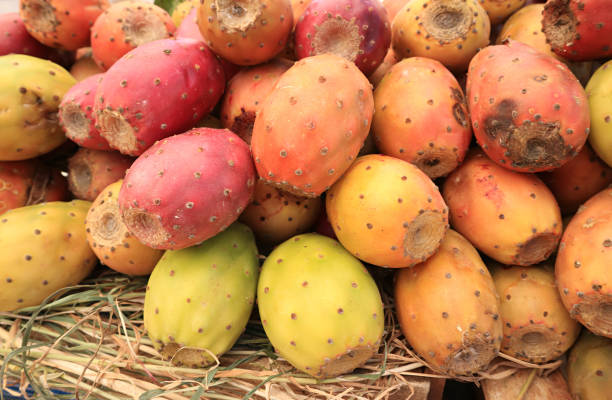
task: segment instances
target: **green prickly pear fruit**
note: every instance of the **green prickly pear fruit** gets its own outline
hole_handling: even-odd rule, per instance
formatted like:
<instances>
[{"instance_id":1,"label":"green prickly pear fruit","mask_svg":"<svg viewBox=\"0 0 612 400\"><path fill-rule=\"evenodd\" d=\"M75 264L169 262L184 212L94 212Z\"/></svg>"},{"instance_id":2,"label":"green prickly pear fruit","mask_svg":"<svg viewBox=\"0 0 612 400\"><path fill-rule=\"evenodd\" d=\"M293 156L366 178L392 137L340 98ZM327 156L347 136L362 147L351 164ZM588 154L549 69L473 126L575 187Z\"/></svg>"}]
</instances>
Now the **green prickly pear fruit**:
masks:
<instances>
[{"instance_id":1,"label":"green prickly pear fruit","mask_svg":"<svg viewBox=\"0 0 612 400\"><path fill-rule=\"evenodd\" d=\"M584 329L583 333L572 349L569 356L567 370L569 387L574 399L583 400L612 400L611 382L612 372L612 340L601 336L597 336Z\"/></svg>"},{"instance_id":2,"label":"green prickly pear fruit","mask_svg":"<svg viewBox=\"0 0 612 400\"><path fill-rule=\"evenodd\" d=\"M67 139L58 122L58 108L63 96L76 82L75 78L68 72L60 66L49 61L25 55L10 54L0 57L0 110L4 111L0 113L0 161L15 161L29 159L47 153L61 145Z\"/></svg>"},{"instance_id":3,"label":"green prickly pear fruit","mask_svg":"<svg viewBox=\"0 0 612 400\"><path fill-rule=\"evenodd\" d=\"M84 221L91 202L76 200L71 202L52 202L13 209L3 214L0 220L0 311L11 311L16 309L40 304L49 295L62 288L78 283L90 273L97 261L86 240Z\"/></svg>"},{"instance_id":4,"label":"green prickly pear fruit","mask_svg":"<svg viewBox=\"0 0 612 400\"><path fill-rule=\"evenodd\" d=\"M314 232L293 237L279 245L264 262L257 291L259 312L267 336L277 351L295 367L317 378L328 378L349 372L365 363L377 350L383 333L384 323L383 307L380 294L374 281L364 266L335 240Z\"/></svg>"},{"instance_id":5,"label":"green prickly pear fruit","mask_svg":"<svg viewBox=\"0 0 612 400\"><path fill-rule=\"evenodd\" d=\"M253 233L248 227L240 223L234 223L224 231L198 245L178 250L166 251L151 274L146 291L144 309L144 322L149 336L164 358L171 360L173 364L198 368L214 362L212 355L217 357L229 350L237 340L245 328L253 308L259 271L258 254Z\"/></svg>"}]
</instances>

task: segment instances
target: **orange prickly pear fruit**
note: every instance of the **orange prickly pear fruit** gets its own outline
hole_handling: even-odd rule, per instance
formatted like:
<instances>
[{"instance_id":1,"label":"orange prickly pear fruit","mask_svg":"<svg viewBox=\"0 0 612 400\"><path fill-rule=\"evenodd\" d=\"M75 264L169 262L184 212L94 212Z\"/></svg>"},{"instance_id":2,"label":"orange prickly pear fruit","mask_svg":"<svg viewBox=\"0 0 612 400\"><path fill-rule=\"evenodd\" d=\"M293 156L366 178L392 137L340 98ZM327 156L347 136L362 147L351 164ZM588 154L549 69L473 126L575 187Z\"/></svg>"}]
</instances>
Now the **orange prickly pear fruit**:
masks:
<instances>
[{"instance_id":1,"label":"orange prickly pear fruit","mask_svg":"<svg viewBox=\"0 0 612 400\"><path fill-rule=\"evenodd\" d=\"M377 86L386 74L391 68L394 65L400 61L394 52L392 48L389 48L386 55L382 62L374 72L368 76L368 78L375 88Z\"/></svg>"},{"instance_id":2,"label":"orange prickly pear fruit","mask_svg":"<svg viewBox=\"0 0 612 400\"><path fill-rule=\"evenodd\" d=\"M300 17L308 6L312 0L291 0L293 15L293 20L294 28L296 23L298 22Z\"/></svg>"},{"instance_id":3,"label":"orange prickly pear fruit","mask_svg":"<svg viewBox=\"0 0 612 400\"><path fill-rule=\"evenodd\" d=\"M525 0L478 0L482 6L486 11L490 19L491 25L496 25L502 22L509 16L517 10L521 9L525 3Z\"/></svg>"}]
</instances>

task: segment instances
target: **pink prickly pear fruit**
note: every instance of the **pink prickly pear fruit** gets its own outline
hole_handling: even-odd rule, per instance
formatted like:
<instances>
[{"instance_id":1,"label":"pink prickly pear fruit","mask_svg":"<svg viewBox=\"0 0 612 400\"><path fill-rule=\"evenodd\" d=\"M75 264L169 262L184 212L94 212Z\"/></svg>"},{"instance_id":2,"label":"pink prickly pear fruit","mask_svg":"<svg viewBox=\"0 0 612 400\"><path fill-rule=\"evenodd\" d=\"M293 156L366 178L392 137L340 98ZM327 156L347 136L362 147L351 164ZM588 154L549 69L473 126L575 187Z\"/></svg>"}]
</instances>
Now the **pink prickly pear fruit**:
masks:
<instances>
[{"instance_id":1,"label":"pink prickly pear fruit","mask_svg":"<svg viewBox=\"0 0 612 400\"><path fill-rule=\"evenodd\" d=\"M91 76L103 73L105 71L100 67L99 67L93 59L91 47L81 48L82 49L77 50L77 55L75 63L71 66L70 71L71 75L79 82Z\"/></svg>"},{"instance_id":2,"label":"pink prickly pear fruit","mask_svg":"<svg viewBox=\"0 0 612 400\"><path fill-rule=\"evenodd\" d=\"M176 6L172 12L171 17L174 25L178 27L190 12L196 9L200 6L200 0L186 0L181 2Z\"/></svg>"},{"instance_id":3,"label":"pink prickly pear fruit","mask_svg":"<svg viewBox=\"0 0 612 400\"><path fill-rule=\"evenodd\" d=\"M474 133L478 143L492 160L506 168L521 172L538 172L557 168L572 158L580 151L588 136L590 123L588 102L584 89L565 64L520 42L509 40L506 44L487 47L477 54L470 63L467 80L467 96Z\"/></svg>"},{"instance_id":4,"label":"pink prickly pear fruit","mask_svg":"<svg viewBox=\"0 0 612 400\"><path fill-rule=\"evenodd\" d=\"M254 65L262 63L271 59L283 50L293 27L293 15L290 0L244 0L236 1L202 0L198 13L197 22L203 37L212 51L234 64L241 65Z\"/></svg>"},{"instance_id":5,"label":"pink prickly pear fruit","mask_svg":"<svg viewBox=\"0 0 612 400\"><path fill-rule=\"evenodd\" d=\"M127 226L122 222L118 201L118 196L123 180L112 183L102 190L90 207L85 220L85 224L87 241L94 253L103 264L116 271L131 275L149 275L162 256L163 251L150 248L141 243L128 231Z\"/></svg>"},{"instance_id":6,"label":"pink prickly pear fruit","mask_svg":"<svg viewBox=\"0 0 612 400\"><path fill-rule=\"evenodd\" d=\"M542 29L553 50L564 58L575 61L580 61L607 58L612 56L612 9L608 0L548 0L544 7L542 22Z\"/></svg>"},{"instance_id":7,"label":"pink prickly pear fruit","mask_svg":"<svg viewBox=\"0 0 612 400\"><path fill-rule=\"evenodd\" d=\"M293 15L293 20L294 28L297 23L298 23L299 19L312 1L313 0L291 0Z\"/></svg>"},{"instance_id":8,"label":"pink prickly pear fruit","mask_svg":"<svg viewBox=\"0 0 612 400\"><path fill-rule=\"evenodd\" d=\"M556 248L561 236L562 222L559 207L553 195L543 182L533 174L523 174L506 169L493 162L477 149L468 155L463 164L450 174L444 183L442 193L449 208L451 225L471 242L477 249L501 263L511 265L529 266L546 260Z\"/></svg>"},{"instance_id":9,"label":"pink prickly pear fruit","mask_svg":"<svg viewBox=\"0 0 612 400\"><path fill-rule=\"evenodd\" d=\"M301 196L316 197L329 188L345 172L356 157L369 133L374 107L371 85L367 79L355 65L337 55L324 54L305 58L297 62L281 76L273 90L268 96L255 120L251 145L258 173L261 178L285 191Z\"/></svg>"},{"instance_id":10,"label":"pink prickly pear fruit","mask_svg":"<svg viewBox=\"0 0 612 400\"><path fill-rule=\"evenodd\" d=\"M559 168L540 174L540 178L544 181L553 193L559 205L563 215L568 215L572 214L585 202L590 198L604 189L612 183L612 168L607 165L596 155L587 143L577 155L577 156Z\"/></svg>"},{"instance_id":11,"label":"pink prickly pear fruit","mask_svg":"<svg viewBox=\"0 0 612 400\"><path fill-rule=\"evenodd\" d=\"M276 245L295 235L307 232L317 220L322 210L322 202L320 197L312 198L299 197L283 192L261 180L256 183L253 202L248 205L238 219L251 228L259 242L265 245Z\"/></svg>"},{"instance_id":12,"label":"pink prickly pear fruit","mask_svg":"<svg viewBox=\"0 0 612 400\"><path fill-rule=\"evenodd\" d=\"M390 22L392 22L395 17L400 10L411 0L382 0L382 4L385 9L386 9L388 16Z\"/></svg>"},{"instance_id":13,"label":"pink prickly pear fruit","mask_svg":"<svg viewBox=\"0 0 612 400\"><path fill-rule=\"evenodd\" d=\"M488 14L492 26L502 23L505 19L524 6L526 0L479 0L479 2Z\"/></svg>"},{"instance_id":14,"label":"pink prickly pear fruit","mask_svg":"<svg viewBox=\"0 0 612 400\"><path fill-rule=\"evenodd\" d=\"M612 275L608 273L612 260L612 188L608 188L595 195L582 205L569 223L564 232L560 243L555 266L555 274L559 291L564 304L571 316L595 334L612 338Z\"/></svg>"},{"instance_id":15,"label":"pink prickly pear fruit","mask_svg":"<svg viewBox=\"0 0 612 400\"><path fill-rule=\"evenodd\" d=\"M567 381L559 369L548 375L540 375L540 371L536 369L524 368L526 369L519 369L513 374L508 377L500 379L485 379L481 381L483 391L486 400L503 400L521 398L524 400L572 400Z\"/></svg>"},{"instance_id":16,"label":"pink prickly pear fruit","mask_svg":"<svg viewBox=\"0 0 612 400\"><path fill-rule=\"evenodd\" d=\"M20 0L20 15L29 33L42 44L52 47L67 50L75 50L81 47L88 46L90 42L90 29L98 17L109 5L108 0Z\"/></svg>"},{"instance_id":17,"label":"pink prickly pear fruit","mask_svg":"<svg viewBox=\"0 0 612 400\"><path fill-rule=\"evenodd\" d=\"M123 57L107 71L96 93L96 102L94 108L100 133L107 140L111 146L122 153L135 156L141 154L157 140L188 130L213 109L223 93L225 82L222 69L216 58L203 43L190 39L182 38L177 40L163 39L141 45ZM155 68L142 69L142 65L155 65Z\"/></svg>"},{"instance_id":18,"label":"pink prickly pear fruit","mask_svg":"<svg viewBox=\"0 0 612 400\"><path fill-rule=\"evenodd\" d=\"M501 352L530 363L545 363L559 358L571 347L578 336L581 328L579 324L570 317L561 300L559 293L555 284L553 262L548 262L534 267L504 266L493 263L489 264L497 292L500 297L500 314L503 325L503 338L501 346Z\"/></svg>"},{"instance_id":19,"label":"pink prickly pear fruit","mask_svg":"<svg viewBox=\"0 0 612 400\"><path fill-rule=\"evenodd\" d=\"M103 78L103 74L96 74L85 79L72 86L70 90L65 94L59 106L58 114L60 123L67 137L82 147L93 149L109 151L112 150L108 143L100 134L95 125L95 116L93 112L96 91L100 82Z\"/></svg>"},{"instance_id":20,"label":"pink prickly pear fruit","mask_svg":"<svg viewBox=\"0 0 612 400\"><path fill-rule=\"evenodd\" d=\"M197 128L190 131L159 141L137 159L127 173L119 195L119 203L123 220L132 234L147 246L159 249L180 249L198 244L222 231L235 221L252 199L255 185L255 171L248 145L231 131L206 128Z\"/></svg>"},{"instance_id":21,"label":"pink prickly pear fruit","mask_svg":"<svg viewBox=\"0 0 612 400\"><path fill-rule=\"evenodd\" d=\"M462 162L468 149L472 135L467 107L463 92L455 77L438 61L421 57L413 57L403 60L393 66L376 88L374 92L375 111L372 126L377 146L381 153L413 163L433 179L446 175L452 171Z\"/></svg>"},{"instance_id":22,"label":"pink prickly pear fruit","mask_svg":"<svg viewBox=\"0 0 612 400\"><path fill-rule=\"evenodd\" d=\"M135 160L131 157L126 156L114 151L106 151L83 148L80 148L68 161L68 178L69 188L75 197L84 200L93 201L106 186L124 177L126 171Z\"/></svg>"},{"instance_id":23,"label":"pink prickly pear fruit","mask_svg":"<svg viewBox=\"0 0 612 400\"><path fill-rule=\"evenodd\" d=\"M486 12L476 0L411 0L400 10L392 23L392 45L395 52L400 58L404 58L417 56L431 58L439 61L454 72L462 72L466 70L470 61L480 48L483 48L489 44L490 22Z\"/></svg>"},{"instance_id":24,"label":"pink prickly pear fruit","mask_svg":"<svg viewBox=\"0 0 612 400\"><path fill-rule=\"evenodd\" d=\"M386 74L391 68L395 64L400 61L391 47L388 51L382 62L378 67L373 73L369 75L368 79L372 83L374 87L378 87L377 86Z\"/></svg>"},{"instance_id":25,"label":"pink prickly pear fruit","mask_svg":"<svg viewBox=\"0 0 612 400\"><path fill-rule=\"evenodd\" d=\"M329 53L335 54L355 63L366 76L371 74L382 62L390 45L391 39L390 23L385 9L378 0L313 0L303 13L295 27L295 51L298 59L320 54Z\"/></svg>"},{"instance_id":26,"label":"pink prickly pear fruit","mask_svg":"<svg viewBox=\"0 0 612 400\"><path fill-rule=\"evenodd\" d=\"M612 375L612 340L599 336L594 335L590 332L585 330L571 351L567 363L567 368L568 382L573 399L588 400L610 400L610 389L611 385L610 378Z\"/></svg>"},{"instance_id":27,"label":"pink prickly pear fruit","mask_svg":"<svg viewBox=\"0 0 612 400\"><path fill-rule=\"evenodd\" d=\"M448 210L438 189L428 177L414 165L402 160L378 154L360 156L326 194L326 210L329 220L340 243L357 258L374 265L391 268L406 268L424 261L437 250L448 228Z\"/></svg>"},{"instance_id":28,"label":"pink prickly pear fruit","mask_svg":"<svg viewBox=\"0 0 612 400\"><path fill-rule=\"evenodd\" d=\"M52 50L35 39L29 34L25 26L18 13L6 13L0 15L0 56L10 54L23 54L46 59L50 57Z\"/></svg>"},{"instance_id":29,"label":"pink prickly pear fruit","mask_svg":"<svg viewBox=\"0 0 612 400\"><path fill-rule=\"evenodd\" d=\"M401 329L406 339L413 348L428 364L435 371L453 376L461 376L475 373L486 368L491 360L498 355L502 339L502 322L499 316L499 298L496 292L493 280L477 251L463 236L453 230L449 230L436 254L424 262L413 267L399 270L396 276L394 296L396 309Z\"/></svg>"},{"instance_id":30,"label":"pink prickly pear fruit","mask_svg":"<svg viewBox=\"0 0 612 400\"><path fill-rule=\"evenodd\" d=\"M110 6L95 22L91 29L91 45L94 59L101 68L107 70L124 55L133 49L143 44L162 39L172 37L176 28L169 14L161 7L142 1L121 1Z\"/></svg>"},{"instance_id":31,"label":"pink prickly pear fruit","mask_svg":"<svg viewBox=\"0 0 612 400\"><path fill-rule=\"evenodd\" d=\"M290 68L293 63L284 59L274 59L268 63L244 69L236 74L228 83L220 109L220 115L223 127L230 129L250 145L256 114L262 107L265 100L274 87L280 76Z\"/></svg>"}]
</instances>

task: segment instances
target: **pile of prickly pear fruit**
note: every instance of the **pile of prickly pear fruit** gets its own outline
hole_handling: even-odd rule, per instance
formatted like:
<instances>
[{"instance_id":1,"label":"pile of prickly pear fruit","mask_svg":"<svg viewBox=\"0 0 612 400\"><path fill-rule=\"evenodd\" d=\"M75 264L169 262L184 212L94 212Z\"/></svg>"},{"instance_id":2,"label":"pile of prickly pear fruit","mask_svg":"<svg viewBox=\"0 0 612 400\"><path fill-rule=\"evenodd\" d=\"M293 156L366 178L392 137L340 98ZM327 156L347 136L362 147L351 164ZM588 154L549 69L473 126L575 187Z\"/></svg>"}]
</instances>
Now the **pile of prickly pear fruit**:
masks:
<instances>
[{"instance_id":1,"label":"pile of prickly pear fruit","mask_svg":"<svg viewBox=\"0 0 612 400\"><path fill-rule=\"evenodd\" d=\"M144 302L144 324L161 358L192 368L206 367L234 346L250 318L258 319L275 351L300 371L321 380L359 370L382 346L391 321L398 321L402 341L435 372L453 378L470 378L487 371L499 354L522 363L543 364L563 359L563 374L555 375L557 392L532 398L609 399L612 383L612 6L609 0L303 0L217 0L185 1L19 0L19 12L0 16L0 313L40 304L56 291L106 269L129 275L150 275ZM484 385L487 400L500 397L492 383ZM506 388L525 383L518 375Z\"/></svg>"}]
</instances>

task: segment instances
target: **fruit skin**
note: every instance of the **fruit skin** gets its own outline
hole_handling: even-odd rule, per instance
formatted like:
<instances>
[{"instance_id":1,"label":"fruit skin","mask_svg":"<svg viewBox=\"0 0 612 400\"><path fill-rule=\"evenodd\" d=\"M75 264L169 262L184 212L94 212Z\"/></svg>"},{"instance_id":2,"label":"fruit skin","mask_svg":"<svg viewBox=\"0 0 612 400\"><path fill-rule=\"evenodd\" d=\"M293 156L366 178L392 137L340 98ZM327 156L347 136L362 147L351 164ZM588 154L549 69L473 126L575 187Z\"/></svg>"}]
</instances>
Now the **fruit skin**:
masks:
<instances>
[{"instance_id":1,"label":"fruit skin","mask_svg":"<svg viewBox=\"0 0 612 400\"><path fill-rule=\"evenodd\" d=\"M588 98L591 121L591 133L589 137L589 142L599 157L612 168L612 66L612 59L597 69L589 81L586 87L586 91Z\"/></svg>"},{"instance_id":2,"label":"fruit skin","mask_svg":"<svg viewBox=\"0 0 612 400\"><path fill-rule=\"evenodd\" d=\"M200 0L185 0L177 5L172 12L171 17L174 25L178 27L189 13L193 10L198 8L200 5Z\"/></svg>"},{"instance_id":3,"label":"fruit skin","mask_svg":"<svg viewBox=\"0 0 612 400\"><path fill-rule=\"evenodd\" d=\"M268 63L243 69L239 72L228 82L224 97L221 103L220 116L223 127L229 129L250 144L254 122L257 113L261 108L266 98L272 90L282 74L292 66L292 62L282 59L274 59Z\"/></svg>"},{"instance_id":4,"label":"fruit skin","mask_svg":"<svg viewBox=\"0 0 612 400\"><path fill-rule=\"evenodd\" d=\"M117 196L124 180L120 179L104 188L97 197L89 209L85 220L85 224L87 241L94 253L103 264L116 271L131 275L146 275L150 274L164 252L150 248L144 245L131 235L121 218Z\"/></svg>"},{"instance_id":5,"label":"fruit skin","mask_svg":"<svg viewBox=\"0 0 612 400\"><path fill-rule=\"evenodd\" d=\"M3 95L0 99L0 108L4 111L0 115L0 161L15 161L29 159L47 153L61 145L67 139L58 123L57 112L61 99L64 95L77 81L67 71L58 65L51 62L30 56L13 54L0 57L0 91Z\"/></svg>"},{"instance_id":6,"label":"fruit skin","mask_svg":"<svg viewBox=\"0 0 612 400\"><path fill-rule=\"evenodd\" d=\"M480 48L489 45L490 25L486 12L476 0L410 0L398 13L392 23L392 46L398 57L403 58L418 56L432 58L440 62L454 72L462 72L466 70L470 61ZM452 24L448 24L448 14L452 15Z\"/></svg>"},{"instance_id":7,"label":"fruit skin","mask_svg":"<svg viewBox=\"0 0 612 400\"><path fill-rule=\"evenodd\" d=\"M198 12L197 22L203 37L211 50L225 59L237 65L254 65L262 63L271 59L283 50L293 27L293 14L290 0L251 0L238 3L215 0L202 0Z\"/></svg>"},{"instance_id":8,"label":"fruit skin","mask_svg":"<svg viewBox=\"0 0 612 400\"><path fill-rule=\"evenodd\" d=\"M295 27L295 52L298 59L320 54L329 53L341 56L355 63L360 70L367 76L374 72L382 62L390 45L391 39L390 23L385 9L378 0L313 0L300 17Z\"/></svg>"},{"instance_id":9,"label":"fruit skin","mask_svg":"<svg viewBox=\"0 0 612 400\"><path fill-rule=\"evenodd\" d=\"M372 90L369 81L353 63L333 54L325 54L305 58L297 62L281 76L273 90L268 96L255 120L251 145L259 177L283 190L301 196L316 197L329 188L346 170L354 160L368 135L374 110Z\"/></svg>"},{"instance_id":10,"label":"fruit skin","mask_svg":"<svg viewBox=\"0 0 612 400\"><path fill-rule=\"evenodd\" d=\"M89 201L93 201L106 186L124 177L126 171L134 161L134 158L123 155L115 151L106 151L83 148L80 148L68 161L68 181L70 190L76 198Z\"/></svg>"},{"instance_id":11,"label":"fruit skin","mask_svg":"<svg viewBox=\"0 0 612 400\"><path fill-rule=\"evenodd\" d=\"M27 31L23 22L18 13L5 13L0 15L0 56L10 54L24 54L40 58L48 58L51 54L52 50L43 45L31 36Z\"/></svg>"},{"instance_id":12,"label":"fruit skin","mask_svg":"<svg viewBox=\"0 0 612 400\"><path fill-rule=\"evenodd\" d=\"M554 280L553 262L546 262L537 266L530 267L504 266L497 264L488 264L500 299L500 316L503 323L503 340L501 346L501 352L530 363L543 363L557 359L563 355L572 345L579 335L581 328L579 324L570 317L562 302Z\"/></svg>"},{"instance_id":13,"label":"fruit skin","mask_svg":"<svg viewBox=\"0 0 612 400\"><path fill-rule=\"evenodd\" d=\"M434 371L453 376L469 375L485 368L498 353L502 337L502 323L499 317L499 300L492 278L475 248L462 236L453 230L449 230L443 240L439 250L425 262L408 269L400 269L396 276L394 297L398 317L402 332L409 343Z\"/></svg>"},{"instance_id":14,"label":"fruit skin","mask_svg":"<svg viewBox=\"0 0 612 400\"><path fill-rule=\"evenodd\" d=\"M442 190L443 197L450 210L450 219L452 227L467 238L476 248L490 257L504 264L526 266L538 263L548 258L556 248L561 236L562 222L559 208L553 195L543 182L533 174L523 174L506 169L493 162L478 149L469 153L464 162L445 181Z\"/></svg>"},{"instance_id":15,"label":"fruit skin","mask_svg":"<svg viewBox=\"0 0 612 400\"><path fill-rule=\"evenodd\" d=\"M111 5L95 22L91 29L91 44L94 61L103 69L107 70L124 55L138 46L153 41L172 37L176 29L169 14L163 9L155 5L142 1L124 1Z\"/></svg>"},{"instance_id":16,"label":"fruit skin","mask_svg":"<svg viewBox=\"0 0 612 400\"><path fill-rule=\"evenodd\" d=\"M308 6L312 1L313 0L291 0L293 15L293 20L294 28L296 27L295 26L298 22L300 17L304 12Z\"/></svg>"},{"instance_id":17,"label":"fruit skin","mask_svg":"<svg viewBox=\"0 0 612 400\"><path fill-rule=\"evenodd\" d=\"M326 195L326 211L331 225L340 243L357 258L374 265L392 268L401 268L410 267L425 260L437 250L448 228L448 210L437 187L425 174L412 164L392 157L376 154L359 157L333 186Z\"/></svg>"},{"instance_id":18,"label":"fruit skin","mask_svg":"<svg viewBox=\"0 0 612 400\"><path fill-rule=\"evenodd\" d=\"M597 336L585 330L571 351L567 364L567 371L569 387L574 399L587 400L608 400L612 399L610 392L610 376L612 376L612 340L599 336Z\"/></svg>"},{"instance_id":19,"label":"fruit skin","mask_svg":"<svg viewBox=\"0 0 612 400\"><path fill-rule=\"evenodd\" d=\"M307 233L288 239L273 250L263 264L257 290L259 313L267 336L278 353L298 369L319 379L331 378L349 372L365 363L378 350L384 327L383 305L376 283L362 264L342 247L337 241L315 233Z\"/></svg>"},{"instance_id":20,"label":"fruit skin","mask_svg":"<svg viewBox=\"0 0 612 400\"><path fill-rule=\"evenodd\" d=\"M197 244L219 233L235 221L252 199L256 175L248 145L231 131L207 128L197 128L184 133L159 141L137 159L127 173L119 195L119 201L122 217L131 232L144 244L157 249L180 249Z\"/></svg>"},{"instance_id":21,"label":"fruit skin","mask_svg":"<svg viewBox=\"0 0 612 400\"><path fill-rule=\"evenodd\" d=\"M390 70L392 66L399 62L400 60L395 54L392 48L389 49L382 62L374 72L368 76L369 80L375 88L376 88L385 75Z\"/></svg>"},{"instance_id":22,"label":"fruit skin","mask_svg":"<svg viewBox=\"0 0 612 400\"><path fill-rule=\"evenodd\" d=\"M249 228L239 223L234 223L224 231L199 245L176 251L166 251L155 267L149 279L145 296L144 311L145 328L154 345L166 360L171 360L174 365L198 368L214 362L211 354L218 357L230 349L245 329L253 308L259 272L258 254L253 235Z\"/></svg>"},{"instance_id":23,"label":"fruit skin","mask_svg":"<svg viewBox=\"0 0 612 400\"><path fill-rule=\"evenodd\" d=\"M612 56L612 8L607 0L547 0L542 16L542 28L547 40L551 44L553 51L567 59L575 61L593 60Z\"/></svg>"},{"instance_id":24,"label":"fruit skin","mask_svg":"<svg viewBox=\"0 0 612 400\"><path fill-rule=\"evenodd\" d=\"M538 172L557 168L572 158L580 151L588 136L590 123L588 103L584 89L565 64L520 42L509 40L506 44L487 47L474 56L469 67L466 90L473 130L478 143L492 160L506 168L521 172Z\"/></svg>"},{"instance_id":25,"label":"fruit skin","mask_svg":"<svg viewBox=\"0 0 612 400\"><path fill-rule=\"evenodd\" d=\"M75 50L81 47L88 46L90 42L90 29L98 17L109 5L108 0L20 0L20 15L30 35L43 44L52 47L67 50Z\"/></svg>"},{"instance_id":26,"label":"fruit skin","mask_svg":"<svg viewBox=\"0 0 612 400\"><path fill-rule=\"evenodd\" d=\"M89 77L94 75L103 73L105 71L98 66L92 57L91 47L82 48L77 51L77 59L71 67L70 72L76 80L80 82ZM81 53L79 58L79 52Z\"/></svg>"},{"instance_id":27,"label":"fruit skin","mask_svg":"<svg viewBox=\"0 0 612 400\"><path fill-rule=\"evenodd\" d=\"M109 142L110 146L125 154L136 156L142 153L156 141L172 135L184 132L194 126L202 117L210 112L223 94L225 83L223 72L216 58L203 43L190 39L182 38L177 40L163 39L141 45L124 56L107 71L97 90L94 110L101 135ZM142 65L155 65L155 68L143 69Z\"/></svg>"},{"instance_id":28,"label":"fruit skin","mask_svg":"<svg viewBox=\"0 0 612 400\"><path fill-rule=\"evenodd\" d=\"M13 209L1 215L0 223L0 311L11 311L21 308L40 304L46 297L59 289L78 283L90 273L97 260L86 243L84 221L90 202L76 200L71 202L52 202Z\"/></svg>"},{"instance_id":29,"label":"fruit skin","mask_svg":"<svg viewBox=\"0 0 612 400\"><path fill-rule=\"evenodd\" d=\"M421 57L413 57L403 60L393 66L376 88L374 92L375 111L372 125L377 147L381 153L398 158L416 165L432 179L447 175L461 163L468 149L472 136L467 105L461 88L455 77L438 61ZM420 93L413 97L412 93Z\"/></svg>"},{"instance_id":30,"label":"fruit skin","mask_svg":"<svg viewBox=\"0 0 612 400\"><path fill-rule=\"evenodd\" d=\"M108 151L112 150L108 143L100 134L95 125L95 115L93 112L96 91L100 83L103 78L103 74L96 74L76 83L64 96L59 106L58 115L60 124L69 139L73 141L82 147L93 149Z\"/></svg>"},{"instance_id":31,"label":"fruit skin","mask_svg":"<svg viewBox=\"0 0 612 400\"><path fill-rule=\"evenodd\" d=\"M525 4L525 0L479 0L479 2L488 14L492 26L500 23L504 21L507 17L511 15L516 11L522 8Z\"/></svg>"},{"instance_id":32,"label":"fruit skin","mask_svg":"<svg viewBox=\"0 0 612 400\"><path fill-rule=\"evenodd\" d=\"M581 206L566 228L560 243L555 266L555 274L559 291L564 304L572 317L596 334L612 338L612 321L610 317L610 308L612 304L612 276L608 273L609 267L612 263L612 187L600 192L591 198Z\"/></svg>"},{"instance_id":33,"label":"fruit skin","mask_svg":"<svg viewBox=\"0 0 612 400\"><path fill-rule=\"evenodd\" d=\"M533 376L533 380L522 398L524 400L572 400L567 381L559 369L548 375L539 376L538 371L532 369L526 368L524 369L519 369L512 375L506 378L500 379L485 379L481 381L483 391L485 396L485 400L504 400L516 398L521 394L525 387L531 376Z\"/></svg>"},{"instance_id":34,"label":"fruit skin","mask_svg":"<svg viewBox=\"0 0 612 400\"><path fill-rule=\"evenodd\" d=\"M397 14L410 0L382 0L382 4L385 9L386 9L390 23L391 23Z\"/></svg>"}]
</instances>

